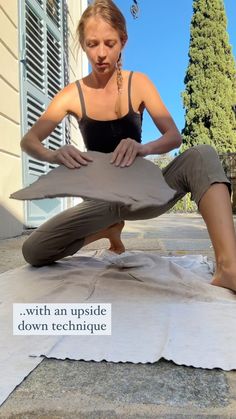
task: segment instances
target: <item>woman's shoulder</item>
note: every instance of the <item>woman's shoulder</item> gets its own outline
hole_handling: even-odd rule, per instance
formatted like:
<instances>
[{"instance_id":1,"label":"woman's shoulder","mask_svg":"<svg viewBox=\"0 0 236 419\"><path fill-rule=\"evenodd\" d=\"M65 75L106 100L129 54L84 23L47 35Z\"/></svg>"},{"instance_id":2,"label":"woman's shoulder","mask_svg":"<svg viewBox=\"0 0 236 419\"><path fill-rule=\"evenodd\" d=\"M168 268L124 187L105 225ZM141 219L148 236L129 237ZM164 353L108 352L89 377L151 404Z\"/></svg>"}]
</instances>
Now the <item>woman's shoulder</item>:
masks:
<instances>
[{"instance_id":1,"label":"woman's shoulder","mask_svg":"<svg viewBox=\"0 0 236 419\"><path fill-rule=\"evenodd\" d=\"M141 79L147 77L146 74L135 70L127 70L123 69L122 72L123 76L125 76L129 77L132 72L132 77L134 77L138 79Z\"/></svg>"},{"instance_id":2,"label":"woman's shoulder","mask_svg":"<svg viewBox=\"0 0 236 419\"><path fill-rule=\"evenodd\" d=\"M154 83L151 80L148 75L142 72L137 71L133 71L132 79L132 83L135 87L135 90L141 94L142 97L147 91L149 92L156 88L155 87Z\"/></svg>"},{"instance_id":3,"label":"woman's shoulder","mask_svg":"<svg viewBox=\"0 0 236 419\"><path fill-rule=\"evenodd\" d=\"M152 81L150 79L147 74L146 74L142 72L136 71L132 71L133 75L132 73L132 83L136 83L135 84L139 90L145 90L147 86L153 85ZM128 71L129 75L131 72L131 71Z\"/></svg>"},{"instance_id":4,"label":"woman's shoulder","mask_svg":"<svg viewBox=\"0 0 236 419\"><path fill-rule=\"evenodd\" d=\"M68 114L73 114L77 119L79 114L80 115L81 111L80 106L80 101L77 100L78 92L78 88L76 84L76 80L72 82L63 87L58 93L57 95L61 102L62 103L63 101L66 105Z\"/></svg>"},{"instance_id":5,"label":"woman's shoulder","mask_svg":"<svg viewBox=\"0 0 236 419\"><path fill-rule=\"evenodd\" d=\"M149 77L144 73L139 71L133 70L126 70L128 74L129 73L130 75L131 71L133 73L133 77L139 78L140 79L144 79Z\"/></svg>"}]
</instances>

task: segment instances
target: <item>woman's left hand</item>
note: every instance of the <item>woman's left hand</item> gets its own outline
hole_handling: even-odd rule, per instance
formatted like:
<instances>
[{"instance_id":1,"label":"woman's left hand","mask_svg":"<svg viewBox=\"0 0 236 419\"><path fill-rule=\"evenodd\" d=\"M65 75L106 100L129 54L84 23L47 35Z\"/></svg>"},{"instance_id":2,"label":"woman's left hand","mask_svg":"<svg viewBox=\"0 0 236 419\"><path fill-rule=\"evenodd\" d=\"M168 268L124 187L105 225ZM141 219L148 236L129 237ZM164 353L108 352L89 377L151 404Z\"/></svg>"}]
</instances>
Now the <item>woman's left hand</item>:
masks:
<instances>
[{"instance_id":1,"label":"woman's left hand","mask_svg":"<svg viewBox=\"0 0 236 419\"><path fill-rule=\"evenodd\" d=\"M139 143L135 140L128 138L120 141L119 145L116 148L113 153L112 158L110 162L116 166L124 167L126 166L130 166L133 162L135 159L137 155L143 156L147 154L145 154L143 145Z\"/></svg>"}]
</instances>

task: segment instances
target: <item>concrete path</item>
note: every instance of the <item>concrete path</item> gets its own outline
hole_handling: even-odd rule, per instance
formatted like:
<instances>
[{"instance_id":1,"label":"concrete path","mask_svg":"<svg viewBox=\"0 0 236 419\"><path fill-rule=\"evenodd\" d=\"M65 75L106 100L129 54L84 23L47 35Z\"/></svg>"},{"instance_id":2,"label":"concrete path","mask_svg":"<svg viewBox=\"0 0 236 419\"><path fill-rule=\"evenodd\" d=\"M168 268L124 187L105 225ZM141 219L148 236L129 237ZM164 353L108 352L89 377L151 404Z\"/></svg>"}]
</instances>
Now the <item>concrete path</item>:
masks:
<instances>
[{"instance_id":1,"label":"concrete path","mask_svg":"<svg viewBox=\"0 0 236 419\"><path fill-rule=\"evenodd\" d=\"M114 419L146 419L163 418L167 419L184 418L236 418L236 371L226 372L220 369L210 370L176 365L175 363L163 359L153 364L143 364L75 361L67 360L44 359L41 363L21 384L9 397L0 409L0 418L29 419L33 418L48 419ZM131 222L127 222L122 236L127 250L140 250L157 253L162 255L171 254L204 254L213 259L213 251L205 225L200 216L196 214L166 214L156 219ZM27 236L22 236L17 238L0 241L0 272L25 264L21 254L21 245ZM101 240L86 247L86 249L97 249L107 247L108 241Z\"/></svg>"}]
</instances>

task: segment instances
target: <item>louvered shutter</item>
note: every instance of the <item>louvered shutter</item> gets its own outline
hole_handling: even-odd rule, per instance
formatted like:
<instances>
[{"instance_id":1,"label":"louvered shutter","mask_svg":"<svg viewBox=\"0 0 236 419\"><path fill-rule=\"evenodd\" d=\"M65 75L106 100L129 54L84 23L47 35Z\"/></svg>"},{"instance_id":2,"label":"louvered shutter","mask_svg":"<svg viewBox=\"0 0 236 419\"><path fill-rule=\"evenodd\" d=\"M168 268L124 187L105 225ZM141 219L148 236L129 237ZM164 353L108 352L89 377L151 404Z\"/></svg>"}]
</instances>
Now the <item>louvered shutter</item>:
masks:
<instances>
[{"instance_id":1,"label":"louvered shutter","mask_svg":"<svg viewBox=\"0 0 236 419\"><path fill-rule=\"evenodd\" d=\"M68 62L68 48L67 5L65 0L20 0L20 60L21 64L20 69L21 107L23 134L26 133L43 112L57 92L69 83ZM25 205L25 223L27 227L37 227L49 218L65 208L65 199L51 199L28 201ZM25 187L37 179L40 175L45 174L56 166L32 158L23 153L23 183ZM54 150L66 143L70 143L70 126L68 118L65 118L44 142L47 147Z\"/></svg>"}]
</instances>

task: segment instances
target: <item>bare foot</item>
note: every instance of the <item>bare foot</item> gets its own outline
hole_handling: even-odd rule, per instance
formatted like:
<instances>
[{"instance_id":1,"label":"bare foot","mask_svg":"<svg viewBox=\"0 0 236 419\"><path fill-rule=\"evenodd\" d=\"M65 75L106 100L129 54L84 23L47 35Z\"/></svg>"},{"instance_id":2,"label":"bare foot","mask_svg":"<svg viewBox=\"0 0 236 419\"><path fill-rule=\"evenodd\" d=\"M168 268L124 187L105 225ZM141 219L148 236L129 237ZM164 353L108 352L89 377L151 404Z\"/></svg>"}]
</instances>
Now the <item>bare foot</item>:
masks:
<instances>
[{"instance_id":1,"label":"bare foot","mask_svg":"<svg viewBox=\"0 0 236 419\"><path fill-rule=\"evenodd\" d=\"M235 292L236 294L236 264L233 265L227 268L225 268L221 265L219 268L218 266L211 282L212 285L223 287L231 290Z\"/></svg>"},{"instance_id":2,"label":"bare foot","mask_svg":"<svg viewBox=\"0 0 236 419\"><path fill-rule=\"evenodd\" d=\"M110 241L110 246L109 250L115 253L120 254L124 252L125 252L125 248L121 240L121 232L124 226L124 221L119 222L121 223L117 223L109 227L105 232L105 237L109 239Z\"/></svg>"}]
</instances>

